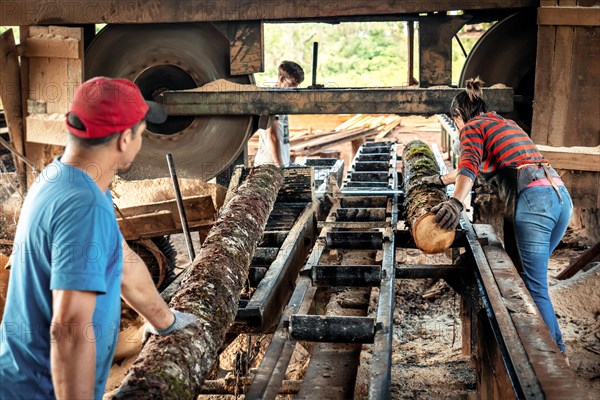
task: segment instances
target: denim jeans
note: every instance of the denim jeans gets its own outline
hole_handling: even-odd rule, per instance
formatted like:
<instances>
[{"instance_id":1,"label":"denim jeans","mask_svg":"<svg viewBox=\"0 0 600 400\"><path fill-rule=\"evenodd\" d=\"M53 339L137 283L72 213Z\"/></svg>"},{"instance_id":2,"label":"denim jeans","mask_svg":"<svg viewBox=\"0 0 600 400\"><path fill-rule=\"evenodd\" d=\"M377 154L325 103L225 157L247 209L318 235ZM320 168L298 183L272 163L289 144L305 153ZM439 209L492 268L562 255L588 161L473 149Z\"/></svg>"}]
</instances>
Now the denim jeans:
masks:
<instances>
[{"instance_id":1,"label":"denim jeans","mask_svg":"<svg viewBox=\"0 0 600 400\"><path fill-rule=\"evenodd\" d=\"M564 351L565 347L555 313L548 294L547 272L550 255L563 237L570 219L573 205L567 190L563 185L559 187L563 202L561 203L557 194L552 186L536 186L525 189L518 195L515 215L516 237L524 269L523 279L544 320L560 350Z\"/></svg>"}]
</instances>

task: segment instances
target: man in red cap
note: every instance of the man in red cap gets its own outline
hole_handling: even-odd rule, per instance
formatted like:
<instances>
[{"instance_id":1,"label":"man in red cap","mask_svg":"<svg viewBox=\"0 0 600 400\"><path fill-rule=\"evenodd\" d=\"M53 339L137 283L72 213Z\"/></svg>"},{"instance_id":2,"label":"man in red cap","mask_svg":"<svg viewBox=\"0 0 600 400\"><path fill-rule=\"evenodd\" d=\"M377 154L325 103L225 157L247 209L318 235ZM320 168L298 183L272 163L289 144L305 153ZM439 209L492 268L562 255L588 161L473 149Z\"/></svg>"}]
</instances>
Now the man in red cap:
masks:
<instances>
[{"instance_id":1,"label":"man in red cap","mask_svg":"<svg viewBox=\"0 0 600 400\"><path fill-rule=\"evenodd\" d=\"M108 188L115 175L129 169L142 145L142 134L147 122L163 123L167 116L158 104L145 101L136 85L128 80L99 77L87 81L77 89L67 120L68 141L64 154L46 167L30 190L23 206L15 238L12 267L5 310L0 331L0 398L44 399L57 397L73 399L102 398L116 345L120 322L120 301L121 297L147 320L147 330L155 334L167 334L196 322L196 316L170 309L157 292L146 267L141 259L129 249L119 230Z\"/></svg>"}]
</instances>

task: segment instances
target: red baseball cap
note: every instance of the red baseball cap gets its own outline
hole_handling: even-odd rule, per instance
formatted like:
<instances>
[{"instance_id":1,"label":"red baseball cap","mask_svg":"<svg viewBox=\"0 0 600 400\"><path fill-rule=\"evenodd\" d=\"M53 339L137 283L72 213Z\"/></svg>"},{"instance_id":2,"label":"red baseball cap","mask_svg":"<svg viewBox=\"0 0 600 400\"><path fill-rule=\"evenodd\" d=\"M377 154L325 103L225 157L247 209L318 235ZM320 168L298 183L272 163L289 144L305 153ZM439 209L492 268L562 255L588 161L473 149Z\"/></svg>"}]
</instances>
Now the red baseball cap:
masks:
<instances>
[{"instance_id":1,"label":"red baseball cap","mask_svg":"<svg viewBox=\"0 0 600 400\"><path fill-rule=\"evenodd\" d=\"M144 99L138 87L132 82L126 79L101 77L95 77L85 82L77 88L69 113L78 117L85 126L85 130L81 130L70 125L67 117L67 129L73 134L80 137L90 139L105 137L132 127L142 119L155 124L163 123L167 117L163 108L158 104Z\"/></svg>"}]
</instances>

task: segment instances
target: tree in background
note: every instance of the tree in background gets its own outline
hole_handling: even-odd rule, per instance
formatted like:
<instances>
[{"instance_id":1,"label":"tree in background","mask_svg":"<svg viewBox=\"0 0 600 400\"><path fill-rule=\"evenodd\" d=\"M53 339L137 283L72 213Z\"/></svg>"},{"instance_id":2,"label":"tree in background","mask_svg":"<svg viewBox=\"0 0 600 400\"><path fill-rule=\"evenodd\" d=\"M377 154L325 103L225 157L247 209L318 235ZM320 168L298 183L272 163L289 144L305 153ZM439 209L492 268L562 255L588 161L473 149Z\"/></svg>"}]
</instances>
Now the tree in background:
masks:
<instances>
[{"instance_id":1,"label":"tree in background","mask_svg":"<svg viewBox=\"0 0 600 400\"><path fill-rule=\"evenodd\" d=\"M334 24L320 23L291 23L265 24L264 40L265 50L265 73L254 74L258 85L273 85L277 76L277 67L282 60L287 59L297 62L303 66L306 76L304 87L310 85L312 80L312 52L313 42L319 42L318 83L333 87L370 87L403 86L407 84L408 72L407 24L403 22L358 22ZM457 42L453 39L453 83L457 84L465 58ZM460 40L468 53L479 38L471 32ZM416 24L415 39L414 75L418 80L418 24ZM0 33L12 28L17 42L19 42L19 27L0 26ZM97 32L106 24L96 24ZM483 30L488 29L491 24L483 24ZM464 27L461 32L468 30Z\"/></svg>"},{"instance_id":2,"label":"tree in background","mask_svg":"<svg viewBox=\"0 0 600 400\"><path fill-rule=\"evenodd\" d=\"M265 24L264 40L265 50L265 73L254 74L258 85L270 85L277 75L277 66L281 60L288 59L303 65L306 75L304 86L310 85L312 80L312 52L313 42L319 42L318 83L334 87L350 87L405 86L408 80L408 59L407 26L406 22L355 22L338 24L308 23ZM465 58L458 44L453 40L453 83L457 83ZM418 80L418 23L415 35L415 76ZM477 39L475 36L461 40L467 52L471 50Z\"/></svg>"}]
</instances>

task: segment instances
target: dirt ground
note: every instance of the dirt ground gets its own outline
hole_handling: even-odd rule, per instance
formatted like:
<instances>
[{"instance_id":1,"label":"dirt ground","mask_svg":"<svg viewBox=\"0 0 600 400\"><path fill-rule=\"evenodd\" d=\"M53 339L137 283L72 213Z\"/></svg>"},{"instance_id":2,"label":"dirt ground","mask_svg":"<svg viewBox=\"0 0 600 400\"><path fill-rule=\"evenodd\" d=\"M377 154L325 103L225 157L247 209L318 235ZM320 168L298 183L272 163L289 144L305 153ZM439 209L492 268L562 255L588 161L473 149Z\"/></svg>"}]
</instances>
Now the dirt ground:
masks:
<instances>
[{"instance_id":1,"label":"dirt ground","mask_svg":"<svg viewBox=\"0 0 600 400\"><path fill-rule=\"evenodd\" d=\"M435 398L466 398L475 388L475 373L467 358L461 356L459 301L452 289L445 285L443 295L432 301L423 300L421 294L429 288L430 282L401 280L397 282L396 313L402 318L395 318L392 399ZM554 277L596 242L578 229L570 227L562 242L550 258L549 269L549 281L551 293L574 375L578 385L592 399L600 398L600 262L584 276L577 275L567 281L557 281ZM438 125L435 118L410 117L406 119L405 127L415 126L417 134L394 132L393 137L399 143L405 143L417 139L441 145Z\"/></svg>"},{"instance_id":2,"label":"dirt ground","mask_svg":"<svg viewBox=\"0 0 600 400\"><path fill-rule=\"evenodd\" d=\"M395 299L391 399L467 399L476 398L476 372L469 357L461 354L460 298L444 281L420 280L397 280ZM587 393L589 399L600 398L600 283L600 267L566 281L558 282L554 277L594 243L577 229L570 228L562 243L551 257L549 269L549 278L552 294L574 375L580 388ZM435 118L410 117L388 138L402 145L416 139L440 145L440 129ZM415 249L397 249L397 262L414 263L449 263L449 258L445 255L428 256ZM286 375L286 379L298 379L306 369L308 354L304 346L295 354ZM231 356L244 346L243 342L234 343L221 357L221 368L232 368ZM340 152L347 166L352 161L351 144L336 147ZM438 295L426 300L423 295L436 290ZM294 122L307 124L316 123L296 118ZM210 398L233 398L225 396L211 396ZM343 122L336 118L335 123Z\"/></svg>"}]
</instances>

